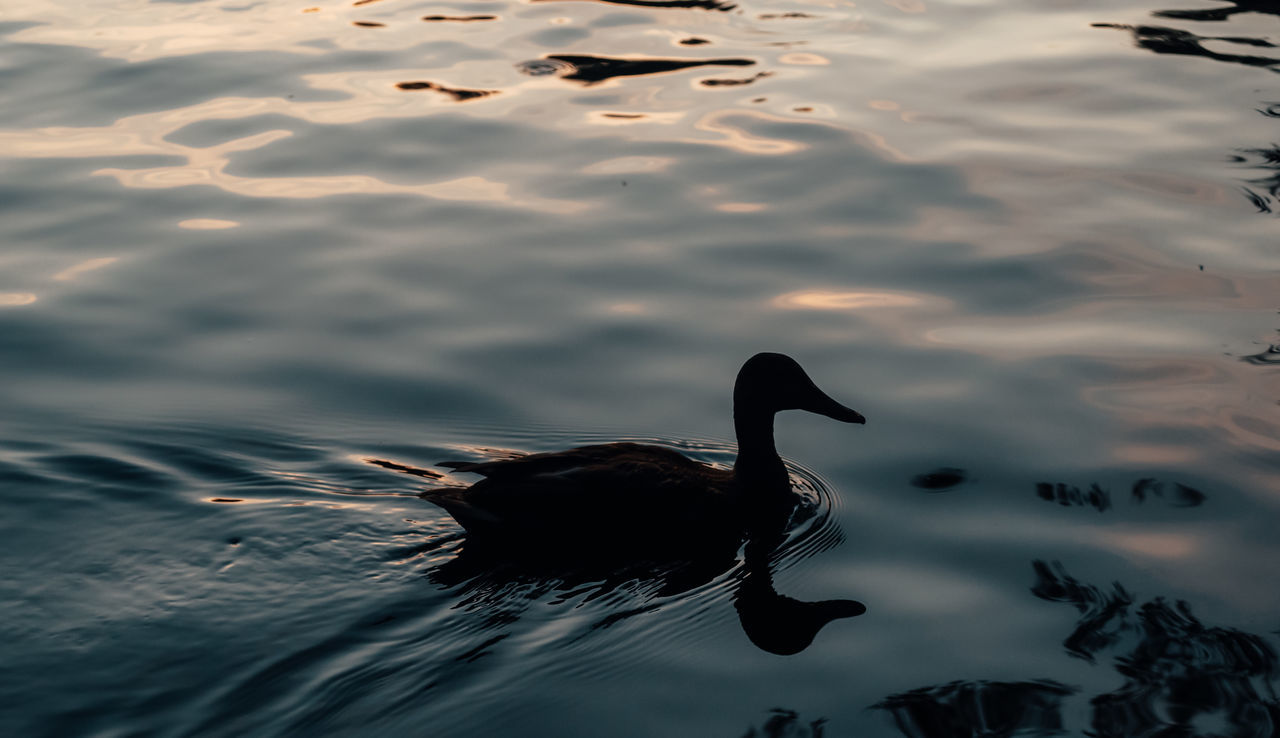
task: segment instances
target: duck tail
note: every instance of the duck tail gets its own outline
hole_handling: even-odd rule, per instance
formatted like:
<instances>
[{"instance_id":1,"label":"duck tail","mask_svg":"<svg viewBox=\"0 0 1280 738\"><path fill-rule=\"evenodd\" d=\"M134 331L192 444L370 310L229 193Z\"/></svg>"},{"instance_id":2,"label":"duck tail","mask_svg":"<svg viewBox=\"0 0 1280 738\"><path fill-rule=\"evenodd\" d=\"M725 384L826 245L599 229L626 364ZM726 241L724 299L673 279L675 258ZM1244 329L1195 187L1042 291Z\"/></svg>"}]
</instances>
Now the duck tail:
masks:
<instances>
[{"instance_id":1,"label":"duck tail","mask_svg":"<svg viewBox=\"0 0 1280 738\"><path fill-rule=\"evenodd\" d=\"M469 532L499 527L501 522L496 516L467 502L464 495L467 488L449 487L427 489L417 494L419 497L442 508Z\"/></svg>"}]
</instances>

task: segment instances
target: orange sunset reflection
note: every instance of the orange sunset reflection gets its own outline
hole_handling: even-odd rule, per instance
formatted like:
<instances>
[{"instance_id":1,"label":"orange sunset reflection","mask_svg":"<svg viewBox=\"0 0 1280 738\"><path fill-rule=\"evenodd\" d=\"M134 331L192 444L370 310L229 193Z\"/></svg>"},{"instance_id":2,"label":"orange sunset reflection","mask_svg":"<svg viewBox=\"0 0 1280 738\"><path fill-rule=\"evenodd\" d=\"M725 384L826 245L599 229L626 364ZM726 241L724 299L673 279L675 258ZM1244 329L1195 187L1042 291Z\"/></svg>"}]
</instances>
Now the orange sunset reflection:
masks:
<instances>
[{"instance_id":1,"label":"orange sunset reflection","mask_svg":"<svg viewBox=\"0 0 1280 738\"><path fill-rule=\"evenodd\" d=\"M8 307L28 305L37 301L37 296L31 293L9 292L0 292L0 307Z\"/></svg>"},{"instance_id":2,"label":"orange sunset reflection","mask_svg":"<svg viewBox=\"0 0 1280 738\"><path fill-rule=\"evenodd\" d=\"M1146 558L1165 559L1185 559L1197 553L1202 548L1199 538L1190 534L1166 532L1143 532L1116 530L1108 530L1099 532L1096 538L1100 544L1109 549Z\"/></svg>"},{"instance_id":3,"label":"orange sunset reflection","mask_svg":"<svg viewBox=\"0 0 1280 738\"><path fill-rule=\"evenodd\" d=\"M771 302L775 307L797 310L857 310L877 308L898 308L926 306L931 302L935 304L941 301L934 297L897 292L860 290L829 290L812 289L787 293L774 298Z\"/></svg>"}]
</instances>

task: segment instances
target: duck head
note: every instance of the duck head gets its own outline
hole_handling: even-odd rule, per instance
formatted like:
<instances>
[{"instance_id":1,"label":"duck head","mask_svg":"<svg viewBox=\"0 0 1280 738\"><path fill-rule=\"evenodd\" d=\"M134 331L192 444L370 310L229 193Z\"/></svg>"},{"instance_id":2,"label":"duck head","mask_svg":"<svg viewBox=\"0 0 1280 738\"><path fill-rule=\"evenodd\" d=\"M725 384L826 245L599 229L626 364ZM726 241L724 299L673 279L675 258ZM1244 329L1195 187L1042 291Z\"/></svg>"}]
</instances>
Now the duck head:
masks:
<instances>
[{"instance_id":1,"label":"duck head","mask_svg":"<svg viewBox=\"0 0 1280 738\"><path fill-rule=\"evenodd\" d=\"M783 354L764 352L751 357L740 370L734 387L734 411L736 417L771 417L776 412L794 409L805 410L843 422L864 424L866 420L861 414L839 403L820 390L795 360Z\"/></svg>"}]
</instances>

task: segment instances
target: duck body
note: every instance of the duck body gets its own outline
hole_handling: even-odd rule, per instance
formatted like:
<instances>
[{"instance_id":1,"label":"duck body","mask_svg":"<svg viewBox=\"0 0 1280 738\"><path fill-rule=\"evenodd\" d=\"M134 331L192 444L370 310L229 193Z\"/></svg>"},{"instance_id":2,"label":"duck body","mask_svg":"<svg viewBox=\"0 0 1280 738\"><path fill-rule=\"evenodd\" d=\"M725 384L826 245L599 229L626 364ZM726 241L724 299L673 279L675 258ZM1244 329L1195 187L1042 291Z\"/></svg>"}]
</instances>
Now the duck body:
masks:
<instances>
[{"instance_id":1,"label":"duck body","mask_svg":"<svg viewBox=\"0 0 1280 738\"><path fill-rule=\"evenodd\" d=\"M480 463L446 462L438 464L458 472L479 474L485 478L469 487L428 490L421 496L448 511L477 543L538 543L542 548L569 540L578 546L585 542L630 548L673 549L710 544L707 521L716 521L715 530L741 530L742 492L733 472L692 460L670 448L646 444L618 442Z\"/></svg>"},{"instance_id":2,"label":"duck body","mask_svg":"<svg viewBox=\"0 0 1280 738\"><path fill-rule=\"evenodd\" d=\"M772 520L795 503L787 471L773 444L773 416L780 410L803 409L849 423L865 423L863 416L831 399L818 389L794 360L781 354L761 353L748 360L740 370L734 389L734 418L739 448L733 470L715 468L661 446L624 442L593 445L490 462L443 462L438 465L485 477L468 488L448 487L426 490L420 496L446 510L467 530L468 540L485 545L514 546L533 552L562 548L577 550L620 550L688 554L711 549L734 552L744 536L762 520Z\"/></svg>"}]
</instances>

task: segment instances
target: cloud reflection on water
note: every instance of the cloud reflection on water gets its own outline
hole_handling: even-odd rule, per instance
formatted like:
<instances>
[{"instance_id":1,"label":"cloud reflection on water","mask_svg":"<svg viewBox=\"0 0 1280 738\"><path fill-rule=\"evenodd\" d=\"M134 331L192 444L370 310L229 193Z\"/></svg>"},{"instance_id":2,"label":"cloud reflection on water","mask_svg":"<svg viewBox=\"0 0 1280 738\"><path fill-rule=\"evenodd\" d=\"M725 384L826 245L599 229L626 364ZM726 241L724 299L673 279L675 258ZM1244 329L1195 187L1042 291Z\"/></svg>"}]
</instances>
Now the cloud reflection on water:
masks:
<instances>
[{"instance_id":1,"label":"cloud reflection on water","mask_svg":"<svg viewBox=\"0 0 1280 738\"><path fill-rule=\"evenodd\" d=\"M185 164L130 169L115 167L97 169L94 174L114 177L125 186L146 189L209 185L247 197L308 198L360 193L407 194L442 200L495 202L537 209L544 212L577 213L589 207L584 203L512 194L509 185L479 176L467 176L423 184L395 184L371 175L333 175L248 177L226 172L231 154L260 149L295 134L287 130L269 130L206 147L188 146L171 141L170 136L189 124L212 120L225 120L279 113L320 124L351 123L378 117L414 117L422 111L388 109L330 102L296 102L279 98L240 99L233 98L207 101L185 108L125 117L108 127L64 127L0 131L0 145L10 156L36 158L87 158L131 156L161 156L187 160Z\"/></svg>"}]
</instances>

